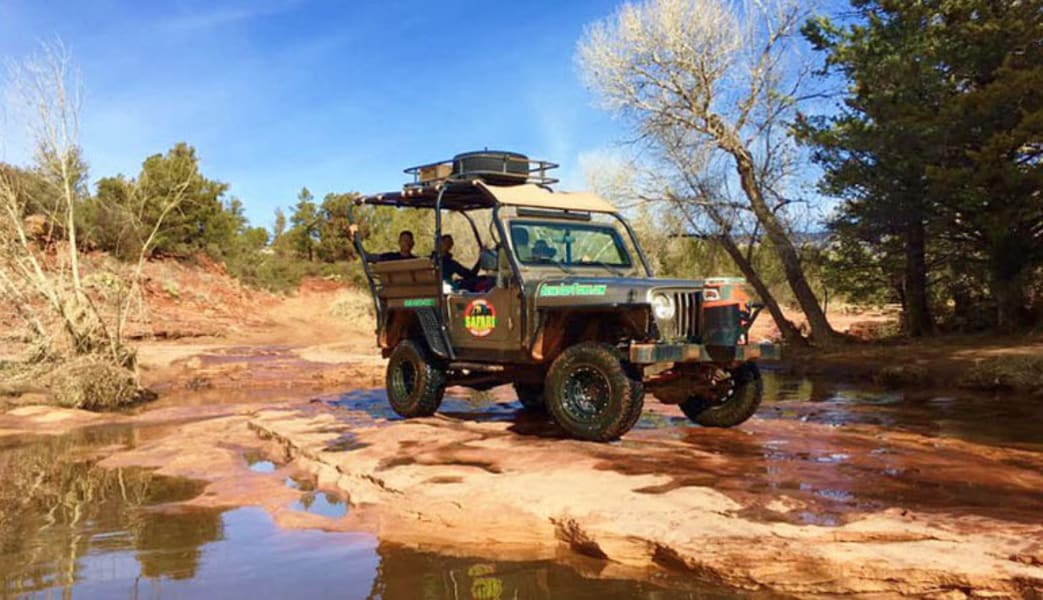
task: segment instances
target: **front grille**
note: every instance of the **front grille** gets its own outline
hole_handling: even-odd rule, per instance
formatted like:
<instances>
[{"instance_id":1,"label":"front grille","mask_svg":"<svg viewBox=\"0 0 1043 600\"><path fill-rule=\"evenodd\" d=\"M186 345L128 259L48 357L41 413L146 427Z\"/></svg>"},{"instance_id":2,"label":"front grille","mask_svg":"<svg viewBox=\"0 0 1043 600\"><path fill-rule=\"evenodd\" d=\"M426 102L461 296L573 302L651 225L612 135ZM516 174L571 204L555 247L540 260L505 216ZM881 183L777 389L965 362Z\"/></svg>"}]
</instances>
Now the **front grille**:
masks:
<instances>
[{"instance_id":1,"label":"front grille","mask_svg":"<svg viewBox=\"0 0 1043 600\"><path fill-rule=\"evenodd\" d=\"M676 309L674 318L668 322L659 323L659 328L665 339L673 341L680 340L692 342L697 341L699 334L699 318L701 303L701 293L696 291L668 291L664 293L670 294L674 302Z\"/></svg>"}]
</instances>

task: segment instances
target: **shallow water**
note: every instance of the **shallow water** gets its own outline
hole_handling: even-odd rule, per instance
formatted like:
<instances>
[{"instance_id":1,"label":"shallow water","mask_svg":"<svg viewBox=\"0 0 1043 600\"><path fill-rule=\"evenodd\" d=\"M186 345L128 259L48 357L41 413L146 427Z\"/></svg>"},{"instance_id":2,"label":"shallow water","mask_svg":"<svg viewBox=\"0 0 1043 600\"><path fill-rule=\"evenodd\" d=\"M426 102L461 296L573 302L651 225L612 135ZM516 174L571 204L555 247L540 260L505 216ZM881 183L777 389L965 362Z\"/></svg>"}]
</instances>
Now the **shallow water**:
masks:
<instances>
[{"instance_id":1,"label":"shallow water","mask_svg":"<svg viewBox=\"0 0 1043 600\"><path fill-rule=\"evenodd\" d=\"M629 473L670 475L673 482L645 490L649 493L661 493L687 485L712 486L757 506L751 499L787 496L805 504L807 508L782 515L770 510L751 510L747 517L831 526L843 524L850 515L893 508L930 512L971 515L1034 524L1043 512L1043 496L1039 492L1043 467L1043 402L1025 395L1007 394L986 395L963 392L911 392L786 376L769 372L765 374L765 400L754 421L738 428L719 430L694 427L683 418L646 410L635 434L622 444L648 449L664 438L682 443L681 449L664 456L653 451L620 465L606 463L606 467ZM816 428L802 427L802 423L817 424Z\"/></svg>"},{"instance_id":2,"label":"shallow water","mask_svg":"<svg viewBox=\"0 0 1043 600\"><path fill-rule=\"evenodd\" d=\"M663 579L663 585L597 578L598 564L584 574L551 562L509 562L440 556L382 543L368 534L279 529L262 508L204 509L171 504L198 496L205 486L198 481L160 476L144 468L102 469L95 464L102 455L158 434L156 430L122 426L85 429L65 436L0 438L0 576L0 597L140 598L220 597L225 598L333 597L395 600L497 598L631 598L655 600L737 597L730 590L701 586L696 582ZM287 477L286 484L304 492L294 508L337 519L347 513L347 502L339 494L307 490L311 482ZM269 472L267 462L252 454L244 458L261 472Z\"/></svg>"},{"instance_id":3,"label":"shallow water","mask_svg":"<svg viewBox=\"0 0 1043 600\"><path fill-rule=\"evenodd\" d=\"M339 518L345 516L348 511L348 504L338 493L332 492L318 492L312 491L302 495L300 499L291 504L291 509L332 518Z\"/></svg>"},{"instance_id":4,"label":"shallow water","mask_svg":"<svg viewBox=\"0 0 1043 600\"><path fill-rule=\"evenodd\" d=\"M58 437L0 437L0 597L72 595L76 597L243 597L328 596L381 599L534 598L730 598L742 595L687 579L661 579L658 584L598 579L597 561L579 570L547 562L505 562L474 558L458 558L423 553L383 543L368 535L278 529L263 509L195 509L169 504L202 494L201 482L160 476L143 468L101 469L95 465L101 456L164 434L168 426L123 426L84 429ZM898 507L969 514L1034 523L1043 509L1037 481L1043 454L1043 403L1026 397L907 393L765 373L766 400L756 419L740 429L718 430L695 427L674 410L647 410L633 433L614 445L591 445L591 456L605 458L597 468L632 474L668 475L670 482L637 491L654 495L685 486L711 486L744 500L746 518L836 526L853 512ZM511 422L511 432L548 438L562 435L545 417L520 411L509 387L478 395L451 389L441 414L459 420ZM389 410L383 390L358 390L325 400L345 423L369 427L399 419ZM289 474L284 483L302 494L290 507L336 520L351 511L346 497L313 487L315 481ZM245 453L244 464L261 475L281 468L261 454ZM328 450L350 452L364 446L348 431L332 441ZM804 505L783 515L763 502L784 495ZM641 450L621 460L619 447ZM824 425L813 430L800 423Z\"/></svg>"},{"instance_id":5,"label":"shallow water","mask_svg":"<svg viewBox=\"0 0 1043 600\"><path fill-rule=\"evenodd\" d=\"M841 383L764 371L764 401L756 416L763 419L782 419L816 423L839 427L863 425L936 437L959 439L969 442L1043 452L1043 402L1026 394L1000 392L988 394L959 391L931 392L890 390L865 384ZM439 411L442 415L466 420L515 422L526 417L510 388L505 386L488 392L468 392L460 388L450 389ZM402 420L390 409L384 389L358 389L324 400L327 404L352 411L353 424L372 424L375 420L390 421ZM634 428L641 430L672 428L685 431L693 426L686 418L647 409L659 403L650 396L646 400L646 410Z\"/></svg>"},{"instance_id":6,"label":"shallow water","mask_svg":"<svg viewBox=\"0 0 1043 600\"><path fill-rule=\"evenodd\" d=\"M1023 392L976 393L963 390L944 391L930 390L892 390L861 384L844 383L769 373L765 374L765 403L757 414L762 418L783 418L834 425L866 425L936 437L949 438L988 445L1020 448L1035 451L1043 451L1043 402Z\"/></svg>"},{"instance_id":7,"label":"shallow water","mask_svg":"<svg viewBox=\"0 0 1043 600\"><path fill-rule=\"evenodd\" d=\"M843 525L852 515L891 508L974 515L1019 522L1037 522L1043 511L1043 497L1035 483L1043 470L1043 402L1025 395L898 391L866 385L802 378L768 371L764 372L765 400L753 421L733 429L702 428L689 422L676 407L665 407L647 396L646 409L631 434L607 447L591 445L591 454L605 458L598 468L634 475L667 475L671 482L638 490L653 495L688 486L706 486L725 491L744 504L755 506L744 514L751 518L828 526ZM551 438L565 435L544 416L522 411L510 387L504 387L476 395L453 389L439 413L460 420L510 422L511 433ZM400 419L389 408L384 390L357 390L324 401L344 411L340 418L362 426ZM781 494L805 504L804 508L781 513L759 506ZM611 450L613 446L637 450L624 458Z\"/></svg>"}]
</instances>

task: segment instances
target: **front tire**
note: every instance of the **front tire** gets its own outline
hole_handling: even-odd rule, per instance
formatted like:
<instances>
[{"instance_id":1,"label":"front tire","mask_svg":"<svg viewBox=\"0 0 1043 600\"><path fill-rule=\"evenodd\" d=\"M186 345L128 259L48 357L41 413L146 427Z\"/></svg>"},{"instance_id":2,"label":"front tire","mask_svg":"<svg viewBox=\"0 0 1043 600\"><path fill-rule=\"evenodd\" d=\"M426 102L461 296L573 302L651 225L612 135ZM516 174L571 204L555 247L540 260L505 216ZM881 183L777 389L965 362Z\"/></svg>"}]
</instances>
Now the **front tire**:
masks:
<instances>
[{"instance_id":1,"label":"front tire","mask_svg":"<svg viewBox=\"0 0 1043 600\"><path fill-rule=\"evenodd\" d=\"M582 343L566 349L553 363L547 375L545 396L548 410L558 424L572 437L593 441L608 441L618 438L633 426L643 400L643 387L641 382L629 376L613 347L604 344Z\"/></svg>"},{"instance_id":2,"label":"front tire","mask_svg":"<svg viewBox=\"0 0 1043 600\"><path fill-rule=\"evenodd\" d=\"M717 398L707 398L700 396L691 397L680 405L681 409L690 420L700 425L708 427L733 427L745 422L755 413L761 403L763 395L763 382L756 363L748 362L741 365L729 373L729 378L723 381L724 389Z\"/></svg>"},{"instance_id":3,"label":"front tire","mask_svg":"<svg viewBox=\"0 0 1043 600\"><path fill-rule=\"evenodd\" d=\"M386 377L386 391L392 409L400 416L408 418L431 416L439 409L444 393L447 381L445 368L436 362L422 344L413 340L406 340L399 343L392 352L387 366Z\"/></svg>"}]
</instances>

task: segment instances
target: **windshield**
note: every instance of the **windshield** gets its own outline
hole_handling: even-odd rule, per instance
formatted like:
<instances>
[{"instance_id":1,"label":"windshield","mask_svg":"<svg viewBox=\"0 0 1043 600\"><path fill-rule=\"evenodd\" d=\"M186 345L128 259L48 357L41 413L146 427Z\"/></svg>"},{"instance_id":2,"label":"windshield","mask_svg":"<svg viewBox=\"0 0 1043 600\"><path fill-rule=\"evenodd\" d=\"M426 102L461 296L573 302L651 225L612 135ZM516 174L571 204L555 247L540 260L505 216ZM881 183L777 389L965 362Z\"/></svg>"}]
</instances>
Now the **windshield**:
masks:
<instances>
[{"instance_id":1,"label":"windshield","mask_svg":"<svg viewBox=\"0 0 1043 600\"><path fill-rule=\"evenodd\" d=\"M511 242L518 260L523 265L535 266L545 264L554 264L566 267L591 267L628 268L632 266L632 260L618 231L611 226L588 223L525 221L512 220L509 227Z\"/></svg>"}]
</instances>

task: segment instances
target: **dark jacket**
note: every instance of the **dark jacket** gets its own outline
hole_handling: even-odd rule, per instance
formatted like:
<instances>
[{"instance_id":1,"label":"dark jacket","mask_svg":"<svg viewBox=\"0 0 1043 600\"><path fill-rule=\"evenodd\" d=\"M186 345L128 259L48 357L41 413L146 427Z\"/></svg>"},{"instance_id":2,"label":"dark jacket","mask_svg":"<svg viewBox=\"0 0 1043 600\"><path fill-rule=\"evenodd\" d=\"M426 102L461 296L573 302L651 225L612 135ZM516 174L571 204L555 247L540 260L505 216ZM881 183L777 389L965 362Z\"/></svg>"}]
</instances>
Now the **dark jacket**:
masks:
<instances>
[{"instance_id":1,"label":"dark jacket","mask_svg":"<svg viewBox=\"0 0 1043 600\"><path fill-rule=\"evenodd\" d=\"M453 275L456 275L463 279L473 278L478 274L479 266L477 263L472 269L468 269L453 258L451 254L442 255L441 264L443 281L453 283Z\"/></svg>"}]
</instances>

